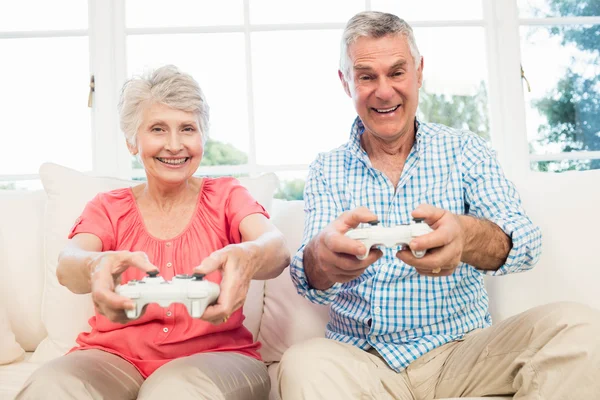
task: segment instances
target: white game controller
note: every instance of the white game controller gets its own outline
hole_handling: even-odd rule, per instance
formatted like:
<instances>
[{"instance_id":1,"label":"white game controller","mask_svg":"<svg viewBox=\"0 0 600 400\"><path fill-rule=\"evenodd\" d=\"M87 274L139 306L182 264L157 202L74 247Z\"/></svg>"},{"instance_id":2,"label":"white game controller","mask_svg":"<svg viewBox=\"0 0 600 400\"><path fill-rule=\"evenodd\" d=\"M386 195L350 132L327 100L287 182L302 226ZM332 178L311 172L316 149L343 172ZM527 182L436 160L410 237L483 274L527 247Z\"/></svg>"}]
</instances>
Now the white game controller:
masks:
<instances>
[{"instance_id":1,"label":"white game controller","mask_svg":"<svg viewBox=\"0 0 600 400\"><path fill-rule=\"evenodd\" d=\"M375 221L369 222L369 227L353 229L347 232L346 236L352 239L361 241L364 245L366 249L365 255L357 256L358 260L363 260L369 255L370 249L374 246L383 245L381 246L390 247L398 245L408 245L412 239L429 233L433 231L424 221L423 219L415 218L412 223L388 227L378 226L379 221ZM411 250L413 254L417 258L422 258L426 252L425 250L417 251Z\"/></svg>"},{"instance_id":2,"label":"white game controller","mask_svg":"<svg viewBox=\"0 0 600 400\"><path fill-rule=\"evenodd\" d=\"M158 271L150 271L148 276L141 280L131 280L126 284L117 286L116 293L122 296L130 298L135 303L135 308L130 310L125 310L126 314L129 319L137 319L141 314L146 305L152 303L156 303L163 307L166 307L173 303L180 303L185 305L190 316L194 318L198 318L202 316L207 306L215 303L220 293L220 288L218 284L203 280L204 274L184 275L177 275L170 281L165 281L162 277L158 276Z\"/></svg>"}]
</instances>

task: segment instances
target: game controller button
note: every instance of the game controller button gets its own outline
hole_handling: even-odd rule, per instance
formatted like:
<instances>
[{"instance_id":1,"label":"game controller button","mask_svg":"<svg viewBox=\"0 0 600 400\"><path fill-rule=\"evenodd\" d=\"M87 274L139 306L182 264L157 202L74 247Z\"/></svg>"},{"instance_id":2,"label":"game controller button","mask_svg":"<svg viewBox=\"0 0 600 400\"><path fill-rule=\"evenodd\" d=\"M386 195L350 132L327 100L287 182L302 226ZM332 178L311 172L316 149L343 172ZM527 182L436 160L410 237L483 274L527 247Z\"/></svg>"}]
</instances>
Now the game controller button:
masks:
<instances>
[{"instance_id":1,"label":"game controller button","mask_svg":"<svg viewBox=\"0 0 600 400\"><path fill-rule=\"evenodd\" d=\"M175 276L175 278L182 279L191 279L192 277L191 275L187 274L179 274Z\"/></svg>"},{"instance_id":2,"label":"game controller button","mask_svg":"<svg viewBox=\"0 0 600 400\"><path fill-rule=\"evenodd\" d=\"M203 279L205 276L205 274L198 273L194 273L192 277L196 280L203 280Z\"/></svg>"},{"instance_id":3,"label":"game controller button","mask_svg":"<svg viewBox=\"0 0 600 400\"><path fill-rule=\"evenodd\" d=\"M131 286L133 286L137 283L139 282L136 280L130 280L127 284Z\"/></svg>"},{"instance_id":4,"label":"game controller button","mask_svg":"<svg viewBox=\"0 0 600 400\"><path fill-rule=\"evenodd\" d=\"M159 272L160 271L148 271L147 273L148 277L152 277L153 278L158 276Z\"/></svg>"},{"instance_id":5,"label":"game controller button","mask_svg":"<svg viewBox=\"0 0 600 400\"><path fill-rule=\"evenodd\" d=\"M416 223L422 223L426 220L423 218L413 218L413 221Z\"/></svg>"},{"instance_id":6,"label":"game controller button","mask_svg":"<svg viewBox=\"0 0 600 400\"><path fill-rule=\"evenodd\" d=\"M373 221L368 221L368 224L372 226L376 226L378 225L380 221L378 220L371 220Z\"/></svg>"}]
</instances>

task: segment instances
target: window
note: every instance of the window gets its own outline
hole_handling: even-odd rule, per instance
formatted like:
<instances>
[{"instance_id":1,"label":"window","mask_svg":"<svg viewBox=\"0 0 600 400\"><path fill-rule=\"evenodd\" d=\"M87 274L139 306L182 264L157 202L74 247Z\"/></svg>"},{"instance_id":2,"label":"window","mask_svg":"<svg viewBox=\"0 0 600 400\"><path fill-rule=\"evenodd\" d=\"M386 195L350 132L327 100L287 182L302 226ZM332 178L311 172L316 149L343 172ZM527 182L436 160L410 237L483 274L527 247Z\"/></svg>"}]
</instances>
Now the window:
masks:
<instances>
[{"instance_id":1,"label":"window","mask_svg":"<svg viewBox=\"0 0 600 400\"><path fill-rule=\"evenodd\" d=\"M600 39L600 0L591 0L582 2L551 0L519 0L522 65L527 78L525 94L526 102L527 134L531 156L531 165L534 170L544 171L600 169Z\"/></svg>"},{"instance_id":2,"label":"window","mask_svg":"<svg viewBox=\"0 0 600 400\"><path fill-rule=\"evenodd\" d=\"M0 66L0 107L3 111L1 139L4 151L0 160L0 186L8 188L35 188L39 186L35 179L40 163L51 161L81 170L92 170L92 136L90 110L87 106L89 79L88 12L86 2L75 0L65 0L50 2L39 0L0 3L0 52L3 60ZM67 8L71 9L68 14L63 11Z\"/></svg>"},{"instance_id":3,"label":"window","mask_svg":"<svg viewBox=\"0 0 600 400\"><path fill-rule=\"evenodd\" d=\"M30 0L0 4L0 52L13 62L0 64L0 106L7 111L2 138L6 148L17 149L27 146L28 155L25 161L19 151L8 151L0 162L0 185L11 188L33 187L40 162L50 161L97 174L144 179L143 169L128 153L117 124L116 105L124 79L163 64L174 64L193 75L201 85L211 106L211 133L198 175L251 175L276 172L283 182L279 196L296 199L309 165L319 152L330 150L346 141L355 112L351 100L345 95L337 76L340 35L347 20L359 10L372 9L395 13L410 22L426 64L419 113L421 119L470 130L487 139L496 150L509 176L530 168L551 171L600 168L598 41L600 0L582 2L551 0L422 0L332 0L324 1L230 0L223 2L201 2L193 0L64 0L49 2ZM92 73L96 83L92 108L86 107ZM532 91L519 79L521 64Z\"/></svg>"}]
</instances>

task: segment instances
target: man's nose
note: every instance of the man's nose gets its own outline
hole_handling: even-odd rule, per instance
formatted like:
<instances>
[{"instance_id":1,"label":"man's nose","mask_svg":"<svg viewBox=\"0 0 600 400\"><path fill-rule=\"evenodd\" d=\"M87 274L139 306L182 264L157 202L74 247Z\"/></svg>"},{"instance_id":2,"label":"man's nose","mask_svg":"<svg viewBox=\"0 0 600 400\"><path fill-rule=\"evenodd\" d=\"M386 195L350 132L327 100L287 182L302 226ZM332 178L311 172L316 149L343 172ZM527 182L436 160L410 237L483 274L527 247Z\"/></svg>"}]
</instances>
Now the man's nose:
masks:
<instances>
[{"instance_id":1,"label":"man's nose","mask_svg":"<svg viewBox=\"0 0 600 400\"><path fill-rule=\"evenodd\" d=\"M377 98L384 100L389 100L393 97L394 93L394 89L391 83L387 77L381 77L378 81L376 90L375 95L376 93Z\"/></svg>"}]
</instances>

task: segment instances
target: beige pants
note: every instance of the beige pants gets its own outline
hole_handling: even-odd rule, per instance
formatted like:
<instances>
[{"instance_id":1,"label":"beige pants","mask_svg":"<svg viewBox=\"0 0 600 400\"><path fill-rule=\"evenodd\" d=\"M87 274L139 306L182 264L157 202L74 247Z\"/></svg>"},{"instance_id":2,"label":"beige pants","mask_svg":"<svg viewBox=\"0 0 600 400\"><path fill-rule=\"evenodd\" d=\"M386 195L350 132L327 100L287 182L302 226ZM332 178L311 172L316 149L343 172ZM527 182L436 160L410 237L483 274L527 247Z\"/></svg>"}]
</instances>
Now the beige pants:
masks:
<instances>
[{"instance_id":1,"label":"beige pants","mask_svg":"<svg viewBox=\"0 0 600 400\"><path fill-rule=\"evenodd\" d=\"M559 303L538 307L487 328L469 334L463 340L450 343L433 350L415 361L401 373L394 373L374 350L367 352L350 345L327 339L315 339L291 347L283 356L279 371L279 390L283 400L302 399L312 400L325 399L383 399L424 400L452 397L515 395L514 399L541 400L589 400L600 399L600 312L587 307L571 303Z\"/></svg>"},{"instance_id":2,"label":"beige pants","mask_svg":"<svg viewBox=\"0 0 600 400\"><path fill-rule=\"evenodd\" d=\"M131 399L157 399L178 400L182 399L237 400L267 399L270 388L270 382L266 366L258 360L236 353L205 353L174 360L160 367L145 381L139 372L130 363L115 355L99 350L83 350L74 352L51 361L34 372L17 396L17 400L61 399L106 399L110 400Z\"/></svg>"}]
</instances>

